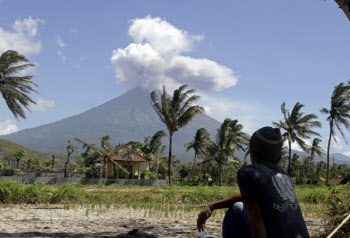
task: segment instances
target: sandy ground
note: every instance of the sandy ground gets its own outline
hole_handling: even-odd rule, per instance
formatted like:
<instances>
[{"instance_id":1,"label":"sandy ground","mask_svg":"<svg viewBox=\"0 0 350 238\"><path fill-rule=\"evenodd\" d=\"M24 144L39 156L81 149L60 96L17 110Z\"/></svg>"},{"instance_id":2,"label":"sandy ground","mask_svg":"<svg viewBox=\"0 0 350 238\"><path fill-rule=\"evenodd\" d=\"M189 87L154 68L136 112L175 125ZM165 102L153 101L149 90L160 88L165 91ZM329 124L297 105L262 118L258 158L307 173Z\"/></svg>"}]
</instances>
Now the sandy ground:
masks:
<instances>
[{"instance_id":1,"label":"sandy ground","mask_svg":"<svg viewBox=\"0 0 350 238\"><path fill-rule=\"evenodd\" d=\"M27 205L10 207L0 207L0 237L35 237L39 238L50 237L90 237L141 238L176 237L178 238L195 237L199 235L195 228L196 213L183 219L173 218L157 217L146 215L141 210L115 209L112 208L99 214L95 211L90 211L87 215L87 209L82 208L78 208L66 210L61 206ZM206 233L221 237L221 217L217 216L208 220ZM317 231L321 228L320 222L311 221L310 219L306 219L310 232Z\"/></svg>"}]
</instances>

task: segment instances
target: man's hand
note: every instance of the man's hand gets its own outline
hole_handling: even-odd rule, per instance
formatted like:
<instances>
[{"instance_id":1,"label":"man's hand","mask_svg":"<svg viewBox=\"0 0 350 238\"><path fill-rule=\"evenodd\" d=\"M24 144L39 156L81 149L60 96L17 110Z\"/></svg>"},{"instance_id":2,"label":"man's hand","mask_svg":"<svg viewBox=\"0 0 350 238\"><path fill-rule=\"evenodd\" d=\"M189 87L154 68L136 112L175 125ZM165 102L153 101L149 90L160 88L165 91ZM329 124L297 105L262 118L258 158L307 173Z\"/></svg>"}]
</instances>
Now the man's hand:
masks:
<instances>
[{"instance_id":1,"label":"man's hand","mask_svg":"<svg viewBox=\"0 0 350 238\"><path fill-rule=\"evenodd\" d=\"M211 215L212 213L212 209L211 211L210 206L207 206L203 211L202 210L198 216L197 223L197 228L199 232L204 231L205 227L205 224L207 220Z\"/></svg>"}]
</instances>

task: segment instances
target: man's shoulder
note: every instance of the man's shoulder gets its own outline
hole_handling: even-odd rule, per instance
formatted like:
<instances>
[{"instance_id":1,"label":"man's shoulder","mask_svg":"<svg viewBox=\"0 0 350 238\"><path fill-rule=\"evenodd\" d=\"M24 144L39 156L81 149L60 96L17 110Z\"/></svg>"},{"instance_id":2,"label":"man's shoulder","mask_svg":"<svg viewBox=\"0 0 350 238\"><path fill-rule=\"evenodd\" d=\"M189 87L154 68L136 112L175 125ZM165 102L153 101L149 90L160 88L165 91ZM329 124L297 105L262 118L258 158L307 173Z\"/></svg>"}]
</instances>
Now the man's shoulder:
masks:
<instances>
[{"instance_id":1,"label":"man's shoulder","mask_svg":"<svg viewBox=\"0 0 350 238\"><path fill-rule=\"evenodd\" d=\"M267 164L255 163L257 164L253 164L244 166L240 169L239 170L237 174L237 177L240 178L248 176L253 177L258 177L260 178L266 176L270 177L271 176L277 173L286 174L286 172L277 164Z\"/></svg>"}]
</instances>

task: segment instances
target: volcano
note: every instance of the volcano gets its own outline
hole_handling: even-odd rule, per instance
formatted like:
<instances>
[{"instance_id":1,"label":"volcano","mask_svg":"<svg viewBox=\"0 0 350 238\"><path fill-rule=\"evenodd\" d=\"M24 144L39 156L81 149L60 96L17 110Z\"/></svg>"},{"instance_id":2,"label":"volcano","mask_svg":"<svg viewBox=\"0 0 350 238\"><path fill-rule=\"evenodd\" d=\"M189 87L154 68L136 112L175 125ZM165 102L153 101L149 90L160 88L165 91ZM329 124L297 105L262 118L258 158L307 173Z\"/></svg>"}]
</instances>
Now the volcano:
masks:
<instances>
[{"instance_id":1,"label":"volcano","mask_svg":"<svg viewBox=\"0 0 350 238\"><path fill-rule=\"evenodd\" d=\"M143 142L144 138L152 135L159 130L167 130L152 107L150 101L150 91L141 87L137 87L105 103L80 114L69 117L59 121L29 129L25 129L12 134L1 136L1 138L9 140L22 145L33 150L44 153L49 153L56 151L63 154L68 140L74 141L74 138L78 138L92 144L99 145L99 138L108 135L112 138L110 141L113 146L131 141L139 141ZM193 153L189 152L185 153L184 143L193 140L193 139L198 128L205 127L211 135L215 137L217 129L221 123L205 114L197 115L187 126L182 128L173 135L173 153L178 160L187 161L193 158ZM168 140L166 137L163 144L168 145ZM79 147L79 143L73 142Z\"/></svg>"}]
</instances>

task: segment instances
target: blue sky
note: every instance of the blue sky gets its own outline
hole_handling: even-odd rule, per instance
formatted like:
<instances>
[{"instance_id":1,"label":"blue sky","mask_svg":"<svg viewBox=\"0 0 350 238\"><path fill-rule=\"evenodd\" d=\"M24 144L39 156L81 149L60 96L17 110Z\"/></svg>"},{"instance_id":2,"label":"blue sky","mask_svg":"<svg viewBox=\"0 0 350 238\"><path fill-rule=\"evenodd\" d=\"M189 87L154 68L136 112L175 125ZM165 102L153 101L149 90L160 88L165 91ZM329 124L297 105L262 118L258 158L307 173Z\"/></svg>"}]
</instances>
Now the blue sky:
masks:
<instances>
[{"instance_id":1,"label":"blue sky","mask_svg":"<svg viewBox=\"0 0 350 238\"><path fill-rule=\"evenodd\" d=\"M157 87L166 82L170 89L185 81L202 95L200 103L208 109L208 114L221 121L227 117L239 119L249 133L274 121L281 119L280 104L285 101L289 109L298 101L305 104L305 112L318 114L324 127L320 131L325 146L328 137L328 124L323 116L318 112L321 107L329 107L329 100L334 85L350 79L349 55L350 51L350 24L342 12L332 0L301 1L193 1L90 1L1 0L0 5L0 54L11 47L19 51L37 64L33 72L35 81L39 86L40 95L32 95L39 104L33 107L26 120L16 120L9 112L4 103L0 103L0 133L3 134L52 122L80 113L120 95L138 84ZM333 144L332 151L350 155L350 149L341 139L339 145Z\"/></svg>"}]
</instances>

